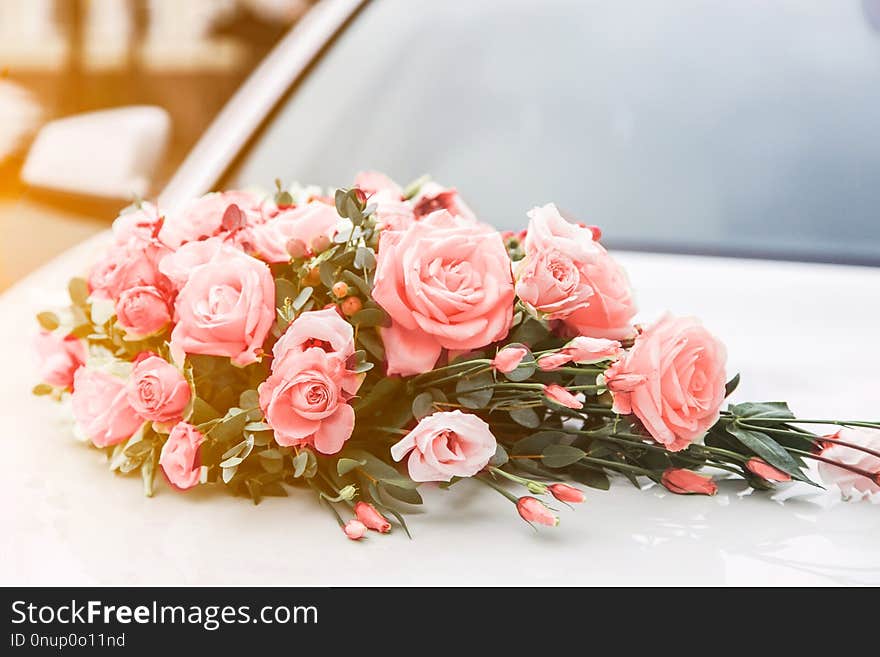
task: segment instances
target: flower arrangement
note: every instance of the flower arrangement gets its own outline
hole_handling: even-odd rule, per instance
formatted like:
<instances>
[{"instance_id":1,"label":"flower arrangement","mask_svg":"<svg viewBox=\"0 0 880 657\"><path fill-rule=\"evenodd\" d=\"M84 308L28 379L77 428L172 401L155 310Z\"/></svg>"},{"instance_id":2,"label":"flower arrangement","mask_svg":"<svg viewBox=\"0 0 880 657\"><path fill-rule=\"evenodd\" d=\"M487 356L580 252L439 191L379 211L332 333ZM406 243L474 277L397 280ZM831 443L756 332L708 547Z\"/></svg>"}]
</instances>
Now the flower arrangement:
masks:
<instances>
[{"instance_id":1,"label":"flower arrangement","mask_svg":"<svg viewBox=\"0 0 880 657\"><path fill-rule=\"evenodd\" d=\"M165 215L147 202L128 208L113 224L113 243L86 277L70 281L71 308L38 315L42 381L33 392L69 400L78 435L106 452L112 471L140 473L149 496L158 471L178 492L210 485L259 502L265 496L286 496L293 487L309 489L332 511L349 539L390 531L392 517L406 530L404 511L423 502L418 487L428 481L445 488L463 479L476 479L510 500L521 517L532 524L557 525L558 515L549 502L580 503L586 496L578 485L607 490L610 475L620 475L639 487L650 480L677 494L715 494L717 476L739 477L761 491L791 480L811 482L806 464L816 460L822 479L851 495L880 491L880 423L796 418L782 402L723 404L739 382L725 377L725 346L696 319L667 315L646 326L633 324L637 309L626 273L600 243L600 229L567 220L552 203L529 211L526 231L502 234L478 220L456 191L422 178L404 190L381 173L367 172L329 198L314 188L279 188L273 196L238 190L209 194ZM807 430L812 424L841 426L833 436Z\"/></svg>"}]
</instances>

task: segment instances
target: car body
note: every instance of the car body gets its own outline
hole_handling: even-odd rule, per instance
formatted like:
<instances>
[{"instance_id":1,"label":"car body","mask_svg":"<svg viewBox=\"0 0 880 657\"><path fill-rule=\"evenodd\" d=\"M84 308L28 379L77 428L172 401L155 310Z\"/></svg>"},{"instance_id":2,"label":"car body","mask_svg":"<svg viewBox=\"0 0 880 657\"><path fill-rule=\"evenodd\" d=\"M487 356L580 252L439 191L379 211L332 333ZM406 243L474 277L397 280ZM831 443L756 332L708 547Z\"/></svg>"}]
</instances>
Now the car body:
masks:
<instances>
[{"instance_id":1,"label":"car body","mask_svg":"<svg viewBox=\"0 0 880 657\"><path fill-rule=\"evenodd\" d=\"M510 503L465 481L449 492L426 486L425 498L433 513L412 516L413 543L399 532L355 546L344 540L316 502L306 495L267 499L255 509L239 500L197 492L179 496L163 488L154 499L143 498L139 481L111 481L101 455L70 440L67 413L29 395L30 359L24 318L63 298L67 277L86 268L108 237L104 234L80 245L0 296L0 359L7 372L0 381L0 415L6 422L2 437L8 487L18 496L0 512L4 525L2 579L4 584L182 584L395 585L786 584L880 584L880 555L875 548L880 524L876 503L841 503L839 493L795 485L775 495L751 494L743 482L722 481L716 497L678 497L656 486L640 491L618 480L609 492L589 491L587 503L573 512L563 511L561 527L536 533L519 521ZM880 281L880 268L850 265L771 260L769 250L750 253L762 259L734 257L755 246L747 240L722 256L657 253L660 249L699 250L699 244L633 244L656 252L613 251L629 272L640 303L640 320L649 321L666 311L699 316L728 346L730 372L743 375L736 400L786 400L804 417L876 418L880 353L874 343L880 312L876 302ZM164 209L261 168L248 168L248 154L264 143L293 93L311 83L301 80L334 35L357 18L363 2L335 0L320 3L286 38L231 101L158 199ZM546 199L542 188L505 187L485 171L486 192L464 195L479 201L497 193L515 194L519 214L502 228L525 224L524 209ZM343 149L356 131L345 128L331 147ZM815 259L818 253L785 251L786 258ZM827 258L846 261L844 244ZM872 260L869 249L857 261ZM566 205L577 205L580 191Z\"/></svg>"}]
</instances>

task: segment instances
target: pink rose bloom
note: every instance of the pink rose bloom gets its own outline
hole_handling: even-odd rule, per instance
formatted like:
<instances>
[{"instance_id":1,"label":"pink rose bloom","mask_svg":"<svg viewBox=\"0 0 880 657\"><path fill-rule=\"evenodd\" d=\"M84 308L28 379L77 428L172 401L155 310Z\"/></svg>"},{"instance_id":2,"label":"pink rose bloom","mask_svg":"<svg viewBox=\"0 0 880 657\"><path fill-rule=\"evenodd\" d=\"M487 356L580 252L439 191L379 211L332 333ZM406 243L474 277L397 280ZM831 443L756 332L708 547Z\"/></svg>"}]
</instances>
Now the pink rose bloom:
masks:
<instances>
[{"instance_id":1,"label":"pink rose bloom","mask_svg":"<svg viewBox=\"0 0 880 657\"><path fill-rule=\"evenodd\" d=\"M472 222L477 222L476 216L463 200L454 188L446 188L435 182L427 182L421 188L418 194L413 200L414 207L413 211L415 220L419 220L441 210L447 210L450 214Z\"/></svg>"},{"instance_id":2,"label":"pink rose bloom","mask_svg":"<svg viewBox=\"0 0 880 657\"><path fill-rule=\"evenodd\" d=\"M355 176L354 185L365 192L369 195L374 195L378 193L385 192L398 200L402 199L403 192L402 188L389 177L381 172L373 171L362 171Z\"/></svg>"},{"instance_id":3,"label":"pink rose bloom","mask_svg":"<svg viewBox=\"0 0 880 657\"><path fill-rule=\"evenodd\" d=\"M543 390L544 394L549 400L566 407L577 410L583 408L583 403L577 397L561 386L557 384L550 384L544 386Z\"/></svg>"},{"instance_id":4,"label":"pink rose bloom","mask_svg":"<svg viewBox=\"0 0 880 657\"><path fill-rule=\"evenodd\" d=\"M535 207L527 213L530 219L523 245L527 256L556 252L568 258L579 267L594 260L599 252L599 245L593 240L593 234L588 228L569 222L561 216L555 204L550 203L540 207Z\"/></svg>"},{"instance_id":5,"label":"pink rose bloom","mask_svg":"<svg viewBox=\"0 0 880 657\"><path fill-rule=\"evenodd\" d=\"M199 448L206 438L193 426L184 422L180 422L174 426L163 447L160 454L159 463L166 477L171 485L180 490L186 490L192 488L198 484L200 479L200 459Z\"/></svg>"},{"instance_id":6,"label":"pink rose bloom","mask_svg":"<svg viewBox=\"0 0 880 657\"><path fill-rule=\"evenodd\" d=\"M40 380L49 385L60 388L70 388L73 384L75 372L85 363L87 354L85 345L83 341L71 335L63 337L54 332L42 331L36 336L34 344L37 356Z\"/></svg>"},{"instance_id":7,"label":"pink rose bloom","mask_svg":"<svg viewBox=\"0 0 880 657\"><path fill-rule=\"evenodd\" d=\"M404 230L384 232L380 244L372 298L391 316L392 326L381 331L388 361L388 374L411 375L431 370L443 350L466 351L479 348L506 337L511 324L514 293L510 261L499 234L491 227L459 218L441 210Z\"/></svg>"},{"instance_id":8,"label":"pink rose bloom","mask_svg":"<svg viewBox=\"0 0 880 657\"><path fill-rule=\"evenodd\" d=\"M106 447L127 440L137 431L144 421L133 408L127 398L125 381L108 373L99 370L80 367L74 377L74 390L72 396L72 413L80 431L98 447Z\"/></svg>"},{"instance_id":9,"label":"pink rose bloom","mask_svg":"<svg viewBox=\"0 0 880 657\"><path fill-rule=\"evenodd\" d=\"M277 363L289 352L294 351L300 353L312 347L320 347L326 351L336 353L346 360L355 353L353 326L340 316L335 306L320 310L305 312L300 315L292 322L273 348L273 355Z\"/></svg>"},{"instance_id":10,"label":"pink rose bloom","mask_svg":"<svg viewBox=\"0 0 880 657\"><path fill-rule=\"evenodd\" d=\"M157 237L161 217L156 206L147 202L142 202L139 208L130 208L120 214L113 222L112 229L114 239L117 245L123 245L129 242L132 238L141 242L149 242Z\"/></svg>"},{"instance_id":11,"label":"pink rose bloom","mask_svg":"<svg viewBox=\"0 0 880 657\"><path fill-rule=\"evenodd\" d=\"M167 295L155 287L146 285L126 289L120 294L115 307L118 325L126 332L126 340L139 340L159 333L165 329L171 321L171 312Z\"/></svg>"},{"instance_id":12,"label":"pink rose bloom","mask_svg":"<svg viewBox=\"0 0 880 657\"><path fill-rule=\"evenodd\" d=\"M191 399L191 391L187 381L178 369L160 357L153 354L147 354L136 363L130 377L127 388L128 402L141 417L147 420L160 423L178 422L183 419L184 412Z\"/></svg>"},{"instance_id":13,"label":"pink rose bloom","mask_svg":"<svg viewBox=\"0 0 880 657\"><path fill-rule=\"evenodd\" d=\"M712 478L686 469L676 469L672 468L665 470L661 477L661 481L662 485L672 492L678 494L693 494L714 495L717 491L717 486Z\"/></svg>"},{"instance_id":14,"label":"pink rose bloom","mask_svg":"<svg viewBox=\"0 0 880 657\"><path fill-rule=\"evenodd\" d=\"M625 271L601 246L597 244L599 250L595 260L583 267L582 271L594 294L585 308L578 309L563 319L564 332L569 335L585 335L615 339L627 339L633 337L635 331L632 322L637 310L631 286Z\"/></svg>"},{"instance_id":15,"label":"pink rose bloom","mask_svg":"<svg viewBox=\"0 0 880 657\"><path fill-rule=\"evenodd\" d=\"M364 524L366 528L382 533L388 533L391 529L391 524L373 505L362 501L355 503L354 511L358 520Z\"/></svg>"},{"instance_id":16,"label":"pink rose bloom","mask_svg":"<svg viewBox=\"0 0 880 657\"><path fill-rule=\"evenodd\" d=\"M180 290L186 283L190 275L196 268L209 262L222 250L234 248L225 244L222 238L216 237L205 240L186 243L176 251L168 254L158 263L159 272L168 279L170 283L176 290Z\"/></svg>"},{"instance_id":17,"label":"pink rose bloom","mask_svg":"<svg viewBox=\"0 0 880 657\"><path fill-rule=\"evenodd\" d=\"M747 469L754 474L766 480L773 482L786 482L791 481L791 476L788 474L770 465L760 458L751 458L745 464Z\"/></svg>"},{"instance_id":18,"label":"pink rose bloom","mask_svg":"<svg viewBox=\"0 0 880 657\"><path fill-rule=\"evenodd\" d=\"M539 500L533 497L526 496L518 499L516 506L521 517L526 521L531 523L535 523L547 526L557 526L559 523L559 518L544 504Z\"/></svg>"},{"instance_id":19,"label":"pink rose bloom","mask_svg":"<svg viewBox=\"0 0 880 657\"><path fill-rule=\"evenodd\" d=\"M492 367L499 372L506 374L515 370L520 364L528 352L524 347L505 347L498 352L492 362Z\"/></svg>"},{"instance_id":20,"label":"pink rose bloom","mask_svg":"<svg viewBox=\"0 0 880 657\"><path fill-rule=\"evenodd\" d=\"M880 477L880 457L840 444L834 444L836 439L880 453L880 431L866 428L845 428L826 438L826 442L820 456L872 473ZM880 482L828 463L820 461L818 467L822 482L828 485L837 485L844 495L857 495L874 494L880 492Z\"/></svg>"},{"instance_id":21,"label":"pink rose bloom","mask_svg":"<svg viewBox=\"0 0 880 657\"><path fill-rule=\"evenodd\" d=\"M223 226L224 215L231 205L235 205L245 215L246 223L261 224L260 199L251 193L242 191L212 192L188 202L179 211L166 215L158 237L165 245L175 250L185 243L200 240L220 234L230 228Z\"/></svg>"},{"instance_id":22,"label":"pink rose bloom","mask_svg":"<svg viewBox=\"0 0 880 657\"><path fill-rule=\"evenodd\" d=\"M424 418L400 441L391 447L391 456L396 461L400 461L409 453L407 465L410 478L415 482L438 481L449 481L454 477L470 477L481 471L495 454L497 447L496 439L491 432L488 424L475 415L456 410L449 412L438 412Z\"/></svg>"},{"instance_id":23,"label":"pink rose bloom","mask_svg":"<svg viewBox=\"0 0 880 657\"><path fill-rule=\"evenodd\" d=\"M557 352L540 357L538 361L538 367L543 371L551 371L559 368L570 362L582 365L598 363L607 360L615 360L622 352L621 345L618 341L601 338L592 338L584 336L577 336Z\"/></svg>"},{"instance_id":24,"label":"pink rose bloom","mask_svg":"<svg viewBox=\"0 0 880 657\"><path fill-rule=\"evenodd\" d=\"M307 204L279 212L275 217L251 230L252 251L257 257L270 263L285 263L290 261L291 257L287 250L287 244L292 240L296 239L307 245L311 245L315 237L322 236L332 239L336 232L337 223L341 220L334 206L318 201L313 201Z\"/></svg>"},{"instance_id":25,"label":"pink rose bloom","mask_svg":"<svg viewBox=\"0 0 880 657\"><path fill-rule=\"evenodd\" d=\"M283 446L311 445L321 454L336 454L352 434L355 422L355 412L348 402L356 391L360 383L359 377L347 369L346 358L340 354L326 351L320 347L310 347L302 351L291 349L279 360L273 362L272 373L259 387L259 401L267 422L273 428L276 442Z\"/></svg>"},{"instance_id":26,"label":"pink rose bloom","mask_svg":"<svg viewBox=\"0 0 880 657\"><path fill-rule=\"evenodd\" d=\"M244 366L257 361L263 344L275 318L274 278L266 264L231 247L223 245L206 264L195 266L179 293L175 308L175 325L171 335L172 353L204 354L229 357L235 365Z\"/></svg>"},{"instance_id":27,"label":"pink rose bloom","mask_svg":"<svg viewBox=\"0 0 880 657\"><path fill-rule=\"evenodd\" d=\"M680 451L700 437L717 421L725 393L725 372L726 348L694 318L680 318L667 314L637 337L633 348L605 371L606 385L613 394L615 411L624 414L635 414L655 440L671 451Z\"/></svg>"},{"instance_id":28,"label":"pink rose bloom","mask_svg":"<svg viewBox=\"0 0 880 657\"><path fill-rule=\"evenodd\" d=\"M351 519L343 526L343 531L348 538L352 540L360 540L366 534L367 528L363 523L356 519Z\"/></svg>"},{"instance_id":29,"label":"pink rose bloom","mask_svg":"<svg viewBox=\"0 0 880 657\"><path fill-rule=\"evenodd\" d=\"M400 196L394 196L390 191L379 191L368 199L368 206L375 205L374 216L380 229L385 230L406 230L415 220L412 204L408 201L400 200Z\"/></svg>"},{"instance_id":30,"label":"pink rose bloom","mask_svg":"<svg viewBox=\"0 0 880 657\"><path fill-rule=\"evenodd\" d=\"M577 263L560 251L550 250L526 255L517 272L516 292L518 297L531 308L546 319L563 319L578 310L587 308L593 295L593 290L581 270L586 263Z\"/></svg>"},{"instance_id":31,"label":"pink rose bloom","mask_svg":"<svg viewBox=\"0 0 880 657\"><path fill-rule=\"evenodd\" d=\"M159 265L163 258L169 253L168 249L155 240L146 241L139 236L132 236L127 243L113 245L102 258L93 266L88 279L90 293L94 298L116 301L124 291L134 287L145 286L163 287L168 283L159 271Z\"/></svg>"}]
</instances>

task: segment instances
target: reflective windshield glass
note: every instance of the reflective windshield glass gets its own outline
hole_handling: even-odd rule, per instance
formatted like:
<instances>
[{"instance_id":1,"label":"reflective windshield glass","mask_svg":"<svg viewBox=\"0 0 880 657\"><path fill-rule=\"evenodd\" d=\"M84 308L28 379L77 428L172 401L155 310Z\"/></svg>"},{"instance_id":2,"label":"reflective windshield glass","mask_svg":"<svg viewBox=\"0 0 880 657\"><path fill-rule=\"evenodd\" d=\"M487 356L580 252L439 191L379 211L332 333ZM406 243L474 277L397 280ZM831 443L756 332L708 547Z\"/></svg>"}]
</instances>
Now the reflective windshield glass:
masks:
<instances>
[{"instance_id":1,"label":"reflective windshield glass","mask_svg":"<svg viewBox=\"0 0 880 657\"><path fill-rule=\"evenodd\" d=\"M498 0L475 3L403 0L375 0L366 7L273 116L227 178L224 185L269 184L277 177L326 185L348 185L358 169L379 168L404 183L428 171L440 182L456 186L480 217L502 229L522 228L528 208L551 200L580 220L601 226L609 246L880 263L880 0L684 1L674 3Z\"/></svg>"}]
</instances>

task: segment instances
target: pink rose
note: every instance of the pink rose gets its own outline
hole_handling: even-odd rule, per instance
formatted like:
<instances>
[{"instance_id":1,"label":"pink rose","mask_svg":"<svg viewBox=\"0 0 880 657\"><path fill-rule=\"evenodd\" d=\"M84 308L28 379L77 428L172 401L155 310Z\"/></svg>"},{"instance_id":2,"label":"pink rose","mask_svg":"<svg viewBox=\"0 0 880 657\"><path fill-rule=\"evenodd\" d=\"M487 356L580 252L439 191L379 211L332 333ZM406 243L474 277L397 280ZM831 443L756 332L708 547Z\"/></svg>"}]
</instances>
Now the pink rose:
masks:
<instances>
[{"instance_id":1,"label":"pink rose","mask_svg":"<svg viewBox=\"0 0 880 657\"><path fill-rule=\"evenodd\" d=\"M599 252L599 245L593 240L593 234L588 228L568 222L559 212L555 204L550 203L540 207L535 207L527 213L530 219L523 245L527 256L551 253L555 252L564 256L579 267L594 260Z\"/></svg>"},{"instance_id":2,"label":"pink rose","mask_svg":"<svg viewBox=\"0 0 880 657\"><path fill-rule=\"evenodd\" d=\"M186 490L198 485L200 478L200 459L199 448L206 438L193 426L184 422L179 422L172 429L160 453L159 463L166 477L171 485L180 490Z\"/></svg>"},{"instance_id":3,"label":"pink rose","mask_svg":"<svg viewBox=\"0 0 880 657\"><path fill-rule=\"evenodd\" d=\"M175 308L176 323L171 335L172 353L204 354L230 357L234 365L244 366L259 360L259 352L275 318L274 280L267 264L224 244L206 263L195 267L179 293Z\"/></svg>"},{"instance_id":4,"label":"pink rose","mask_svg":"<svg viewBox=\"0 0 880 657\"><path fill-rule=\"evenodd\" d=\"M373 505L362 501L355 503L354 511L358 520L364 524L366 528L382 533L388 533L391 529L391 524Z\"/></svg>"},{"instance_id":5,"label":"pink rose","mask_svg":"<svg viewBox=\"0 0 880 657\"><path fill-rule=\"evenodd\" d=\"M98 447L106 447L128 439L137 431L144 421L133 408L127 398L125 381L104 371L82 367L76 371L74 378L74 390L72 396L72 411L79 430Z\"/></svg>"},{"instance_id":6,"label":"pink rose","mask_svg":"<svg viewBox=\"0 0 880 657\"><path fill-rule=\"evenodd\" d=\"M590 285L593 293L587 306L576 310L562 320L565 334L618 339L632 338L635 332L632 322L637 310L631 287L625 271L601 246L597 244L599 250L595 260L582 268L586 284Z\"/></svg>"},{"instance_id":7,"label":"pink rose","mask_svg":"<svg viewBox=\"0 0 880 657\"><path fill-rule=\"evenodd\" d=\"M415 220L419 220L441 210L447 210L450 214L472 222L477 222L475 214L464 202L456 190L452 188L446 188L435 182L427 182L421 188L418 194L413 200L414 206L413 210Z\"/></svg>"},{"instance_id":8,"label":"pink rose","mask_svg":"<svg viewBox=\"0 0 880 657\"><path fill-rule=\"evenodd\" d=\"M409 453L407 465L410 478L415 482L436 481L449 481L454 477L470 477L481 471L495 454L497 444L488 424L475 415L456 410L449 412L438 412L424 418L400 441L391 447L391 456L396 461L400 461Z\"/></svg>"},{"instance_id":9,"label":"pink rose","mask_svg":"<svg viewBox=\"0 0 880 657\"><path fill-rule=\"evenodd\" d=\"M557 526L559 523L559 518L544 504L539 500L533 497L525 496L518 499L516 504L518 512L523 519L530 523L535 523L547 526Z\"/></svg>"},{"instance_id":10,"label":"pink rose","mask_svg":"<svg viewBox=\"0 0 880 657\"><path fill-rule=\"evenodd\" d=\"M160 225L161 217L157 209L153 204L146 202L141 202L140 207L132 207L125 210L113 221L112 228L114 239L117 245L123 245L129 242L132 238L141 242L149 242L156 238Z\"/></svg>"},{"instance_id":11,"label":"pink rose","mask_svg":"<svg viewBox=\"0 0 880 657\"><path fill-rule=\"evenodd\" d=\"M346 360L355 353L353 326L339 315L335 306L324 309L302 313L292 322L273 348L274 362L278 362L290 351L302 352L311 347L318 347L337 354ZM352 392L356 392L356 387Z\"/></svg>"},{"instance_id":12,"label":"pink rose","mask_svg":"<svg viewBox=\"0 0 880 657\"><path fill-rule=\"evenodd\" d=\"M93 266L88 279L90 293L94 298L116 301L124 291L134 287L145 286L163 287L168 283L158 269L163 258L169 253L168 249L155 240L144 241L141 236L132 236L126 243L113 245L102 258Z\"/></svg>"},{"instance_id":13,"label":"pink rose","mask_svg":"<svg viewBox=\"0 0 880 657\"><path fill-rule=\"evenodd\" d=\"M311 445L322 454L336 454L351 435L355 422L355 412L348 402L359 384L359 378L347 369L346 360L341 354L326 351L319 347L309 347L303 351L289 350L282 359L273 362L272 373L259 387L259 401L267 422L273 428L276 442L283 446Z\"/></svg>"},{"instance_id":14,"label":"pink rose","mask_svg":"<svg viewBox=\"0 0 880 657\"><path fill-rule=\"evenodd\" d=\"M492 362L492 367L499 372L504 373L509 373L515 370L520 364L528 352L524 347L505 347L498 352Z\"/></svg>"},{"instance_id":15,"label":"pink rose","mask_svg":"<svg viewBox=\"0 0 880 657\"><path fill-rule=\"evenodd\" d=\"M667 314L637 337L633 348L605 371L606 385L613 394L615 411L624 414L634 413L656 441L664 445L671 451L680 451L701 436L717 421L725 393L726 348L694 318L680 318Z\"/></svg>"},{"instance_id":16,"label":"pink rose","mask_svg":"<svg viewBox=\"0 0 880 657\"><path fill-rule=\"evenodd\" d=\"M49 385L60 388L70 388L73 384L75 372L85 363L87 354L85 345L83 341L71 335L63 337L54 332L42 331L35 338L35 350L37 354L40 380Z\"/></svg>"},{"instance_id":17,"label":"pink rose","mask_svg":"<svg viewBox=\"0 0 880 657\"><path fill-rule=\"evenodd\" d=\"M770 465L760 458L750 458L745 464L747 469L754 474L766 480L774 482L786 482L791 481L791 476L788 474Z\"/></svg>"},{"instance_id":18,"label":"pink rose","mask_svg":"<svg viewBox=\"0 0 880 657\"><path fill-rule=\"evenodd\" d=\"M210 193L188 202L178 211L167 215L159 232L159 239L166 245L175 250L185 243L200 240L217 235L228 230L232 227L223 225L225 215L230 206L235 205L245 218L245 222L249 224L261 223L260 199L251 193L242 191L227 191Z\"/></svg>"},{"instance_id":19,"label":"pink rose","mask_svg":"<svg viewBox=\"0 0 880 657\"><path fill-rule=\"evenodd\" d=\"M621 344L617 341L600 338L592 338L584 336L577 336L557 352L540 357L538 361L538 367L543 371L550 371L555 370L571 362L578 364L592 364L608 360L615 360L622 353Z\"/></svg>"},{"instance_id":20,"label":"pink rose","mask_svg":"<svg viewBox=\"0 0 880 657\"><path fill-rule=\"evenodd\" d=\"M836 485L844 495L860 495L880 493L880 456L835 443L836 439L876 452L880 452L880 431L866 428L844 428L834 434L826 437L827 442L821 452L821 456L860 470L875 474L875 480L822 461L817 462L821 481L828 485Z\"/></svg>"},{"instance_id":21,"label":"pink rose","mask_svg":"<svg viewBox=\"0 0 880 657\"><path fill-rule=\"evenodd\" d=\"M582 270L586 263L577 263L560 251L552 250L527 254L517 271L516 293L518 297L531 308L546 319L562 319L581 309L587 308L593 295L593 291Z\"/></svg>"},{"instance_id":22,"label":"pink rose","mask_svg":"<svg viewBox=\"0 0 880 657\"><path fill-rule=\"evenodd\" d=\"M126 289L120 294L115 307L118 325L126 332L126 339L133 340L139 340L159 333L164 330L171 320L171 311L167 294L153 286L143 285Z\"/></svg>"},{"instance_id":23,"label":"pink rose","mask_svg":"<svg viewBox=\"0 0 880 657\"><path fill-rule=\"evenodd\" d=\"M209 262L224 248L229 249L234 247L225 244L222 238L215 237L209 239L185 244L176 251L168 254L158 264L159 271L165 276L176 290L180 290L185 284L194 269Z\"/></svg>"},{"instance_id":24,"label":"pink rose","mask_svg":"<svg viewBox=\"0 0 880 657\"><path fill-rule=\"evenodd\" d=\"M476 349L506 337L511 324L514 293L510 260L497 231L485 225L468 221L441 211L413 224L405 231L384 232L380 242L373 294L375 300L391 316L392 326L381 331L388 361L388 374L411 375L431 370L444 348L459 351Z\"/></svg>"},{"instance_id":25,"label":"pink rose","mask_svg":"<svg viewBox=\"0 0 880 657\"><path fill-rule=\"evenodd\" d=\"M402 200L398 197L387 191L379 191L368 199L368 207L375 204L374 216L380 229L385 230L406 230L415 220L412 203Z\"/></svg>"},{"instance_id":26,"label":"pink rose","mask_svg":"<svg viewBox=\"0 0 880 657\"><path fill-rule=\"evenodd\" d=\"M557 384L544 385L543 390L545 396L551 401L571 409L579 409L583 408L583 403L575 396L563 387Z\"/></svg>"},{"instance_id":27,"label":"pink rose","mask_svg":"<svg viewBox=\"0 0 880 657\"><path fill-rule=\"evenodd\" d=\"M401 187L385 174L375 171L362 171L355 176L354 185L365 192L369 195L374 195L381 192L386 192L400 200L402 199L403 191Z\"/></svg>"},{"instance_id":28,"label":"pink rose","mask_svg":"<svg viewBox=\"0 0 880 657\"><path fill-rule=\"evenodd\" d=\"M285 263L291 260L286 246L293 239L299 240L306 245L311 245L316 237L322 236L332 239L336 232L337 223L341 220L334 206L318 201L313 201L305 205L282 211L266 222L253 228L251 232L252 251L257 257L270 263Z\"/></svg>"},{"instance_id":29,"label":"pink rose","mask_svg":"<svg viewBox=\"0 0 880 657\"><path fill-rule=\"evenodd\" d=\"M191 399L191 391L188 383L178 369L160 357L153 354L147 354L136 363L130 377L127 389L128 400L133 409L146 420L162 423L170 423L182 420L184 412Z\"/></svg>"},{"instance_id":30,"label":"pink rose","mask_svg":"<svg viewBox=\"0 0 880 657\"><path fill-rule=\"evenodd\" d=\"M671 468L664 471L661 477L661 481L662 485L672 492L678 494L693 494L714 495L717 491L717 486L712 478L686 469L677 469Z\"/></svg>"}]
</instances>

